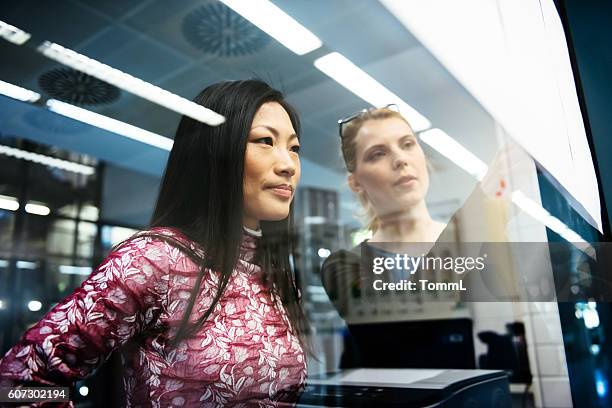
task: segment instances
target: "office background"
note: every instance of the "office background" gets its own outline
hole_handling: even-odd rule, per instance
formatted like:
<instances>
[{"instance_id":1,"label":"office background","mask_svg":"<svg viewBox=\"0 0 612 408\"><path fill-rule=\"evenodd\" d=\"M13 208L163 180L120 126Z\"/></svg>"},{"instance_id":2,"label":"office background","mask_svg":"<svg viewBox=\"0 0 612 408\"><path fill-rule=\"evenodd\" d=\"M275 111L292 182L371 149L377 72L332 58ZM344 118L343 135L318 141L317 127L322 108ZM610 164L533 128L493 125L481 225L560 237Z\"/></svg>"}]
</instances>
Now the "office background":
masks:
<instances>
[{"instance_id":1,"label":"office background","mask_svg":"<svg viewBox=\"0 0 612 408\"><path fill-rule=\"evenodd\" d=\"M260 77L282 90L301 114L303 126L302 182L296 198L296 219L300 240L298 270L308 312L318 331L319 360L309 363L313 374L339 368L345 327L322 287L319 268L330 252L356 244L367 235L355 215L359 205L348 189L339 150L336 119L371 105L318 68L314 62L330 53L339 52L427 118L431 128L441 129L485 164L489 162L504 139L527 140L530 136L514 132L518 125L512 118L497 115L491 101L457 74L456 67L419 30L410 31L388 1L273 1L276 5L316 34L323 41L320 47L302 55L293 52L219 1L132 1L63 1L58 2L28 1L0 6L0 20L32 35L23 45L0 40L0 80L39 93L42 98L32 103L0 95L0 349L4 353L26 328L81 282L101 260L113 244L147 225L168 150L124 137L121 132L104 129L53 111L45 101L58 100L172 139L180 114L45 56L35 47L49 40L191 100L204 86L221 80ZM471 319L475 358L488 351L476 333L487 330L507 335L507 323L523 322L533 382L528 391L535 406L593 406L609 405L609 312L607 304L478 304L425 316L413 311L410 320ZM542 14L553 9L564 32L573 82L562 85L575 87L579 115L593 162L586 166L598 176L592 186L600 202L600 221L594 214L591 195L574 187L584 179L553 171L563 161L541 156L540 161L553 160L547 171L529 173L532 198L574 232L589 241L610 240L609 208L612 186L606 176L611 170L609 116L605 110L612 98L610 81L605 75L610 64L609 27L610 5L582 5L575 1L522 2L528 11L540 4ZM449 157L432 145L422 143L432 166L432 184L427 203L434 217L446 222L471 192L478 180L454 157ZM528 217L519 218L513 232L523 240L563 240L565 236ZM98 384L107 384L114 370L112 363L94 378L79 384L83 407L105 401ZM504 27L501 22L514 22L508 2L494 0L502 15L492 23L510 43L516 38L511 24ZM560 189L546 177L552 171L566 188ZM585 316L597 316L598 325L586 324ZM572 205L576 198L588 197L580 208ZM526 383L516 387L522 393Z\"/></svg>"}]
</instances>

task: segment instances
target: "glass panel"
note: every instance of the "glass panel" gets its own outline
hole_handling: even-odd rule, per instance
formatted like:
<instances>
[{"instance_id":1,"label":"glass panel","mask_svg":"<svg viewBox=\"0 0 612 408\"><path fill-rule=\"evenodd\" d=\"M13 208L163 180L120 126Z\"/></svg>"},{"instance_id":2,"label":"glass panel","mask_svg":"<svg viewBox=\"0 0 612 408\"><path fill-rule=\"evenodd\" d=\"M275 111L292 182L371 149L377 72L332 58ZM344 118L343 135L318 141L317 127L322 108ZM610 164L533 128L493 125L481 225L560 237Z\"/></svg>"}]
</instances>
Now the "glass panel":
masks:
<instances>
[{"instance_id":1,"label":"glass panel","mask_svg":"<svg viewBox=\"0 0 612 408\"><path fill-rule=\"evenodd\" d=\"M77 257L88 258L93 257L94 251L94 246L97 229L96 224L82 221L78 225Z\"/></svg>"},{"instance_id":2,"label":"glass panel","mask_svg":"<svg viewBox=\"0 0 612 408\"><path fill-rule=\"evenodd\" d=\"M51 222L46 243L47 254L63 255L72 255L74 251L74 245L76 222L71 220L58 219Z\"/></svg>"},{"instance_id":3,"label":"glass panel","mask_svg":"<svg viewBox=\"0 0 612 408\"><path fill-rule=\"evenodd\" d=\"M5 210L0 209L0 250L9 250L12 246L12 242L14 231L15 214L13 211ZM2 199L0 196L0 200Z\"/></svg>"},{"instance_id":4,"label":"glass panel","mask_svg":"<svg viewBox=\"0 0 612 408\"><path fill-rule=\"evenodd\" d=\"M113 246L134 234L139 231L135 229L113 226L109 226L107 225L102 227L102 248L105 253L109 251Z\"/></svg>"},{"instance_id":5,"label":"glass panel","mask_svg":"<svg viewBox=\"0 0 612 408\"><path fill-rule=\"evenodd\" d=\"M83 220L93 221L97 221L99 217L99 208L95 206L90 203L86 203L82 205L80 214L80 218Z\"/></svg>"}]
</instances>

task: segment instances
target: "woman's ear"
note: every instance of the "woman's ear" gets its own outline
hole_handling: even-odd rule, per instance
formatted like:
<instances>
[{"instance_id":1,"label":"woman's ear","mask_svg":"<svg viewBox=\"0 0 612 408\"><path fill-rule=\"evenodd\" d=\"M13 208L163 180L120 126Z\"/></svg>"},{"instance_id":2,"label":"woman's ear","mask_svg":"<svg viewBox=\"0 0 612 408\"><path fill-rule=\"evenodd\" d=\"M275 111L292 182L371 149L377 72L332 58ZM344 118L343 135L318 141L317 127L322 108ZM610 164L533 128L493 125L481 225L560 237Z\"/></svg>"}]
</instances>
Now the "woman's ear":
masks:
<instances>
[{"instance_id":1,"label":"woman's ear","mask_svg":"<svg viewBox=\"0 0 612 408\"><path fill-rule=\"evenodd\" d=\"M353 173L350 173L348 177L348 184L350 189L355 193L362 193L363 189L356 178Z\"/></svg>"}]
</instances>

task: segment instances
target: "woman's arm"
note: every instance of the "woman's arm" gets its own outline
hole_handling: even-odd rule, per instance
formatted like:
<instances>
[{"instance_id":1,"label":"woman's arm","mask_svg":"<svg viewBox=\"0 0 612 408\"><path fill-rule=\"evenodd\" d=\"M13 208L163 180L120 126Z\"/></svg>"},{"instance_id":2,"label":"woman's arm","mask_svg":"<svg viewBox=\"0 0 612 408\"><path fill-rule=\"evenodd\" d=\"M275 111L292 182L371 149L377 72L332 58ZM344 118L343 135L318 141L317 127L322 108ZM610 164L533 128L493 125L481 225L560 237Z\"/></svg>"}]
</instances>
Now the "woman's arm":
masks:
<instances>
[{"instance_id":1,"label":"woman's arm","mask_svg":"<svg viewBox=\"0 0 612 408\"><path fill-rule=\"evenodd\" d=\"M54 386L71 386L75 380L85 377L109 357L112 351L124 344L133 336L141 332L158 317L163 308L167 293L169 274L169 244L147 237L141 237L131 240L109 255L101 265L69 296L63 300L44 316L42 320L25 332L21 339L0 361L0 386L35 384Z\"/></svg>"}]
</instances>

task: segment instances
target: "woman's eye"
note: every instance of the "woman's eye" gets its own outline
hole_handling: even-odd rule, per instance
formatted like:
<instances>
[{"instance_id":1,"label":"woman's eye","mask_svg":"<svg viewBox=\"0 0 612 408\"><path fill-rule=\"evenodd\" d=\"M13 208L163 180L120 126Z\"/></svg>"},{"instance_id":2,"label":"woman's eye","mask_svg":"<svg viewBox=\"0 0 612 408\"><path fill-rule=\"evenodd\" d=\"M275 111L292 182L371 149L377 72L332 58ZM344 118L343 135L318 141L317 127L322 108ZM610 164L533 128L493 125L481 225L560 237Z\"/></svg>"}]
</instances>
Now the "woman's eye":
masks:
<instances>
[{"instance_id":1,"label":"woman's eye","mask_svg":"<svg viewBox=\"0 0 612 408\"><path fill-rule=\"evenodd\" d=\"M291 151L299 154L301 149L301 146L297 145L291 147Z\"/></svg>"},{"instance_id":2,"label":"woman's eye","mask_svg":"<svg viewBox=\"0 0 612 408\"><path fill-rule=\"evenodd\" d=\"M382 151L376 151L369 155L368 159L371 160L375 160L380 158L384 156L384 152Z\"/></svg>"},{"instance_id":3,"label":"woman's eye","mask_svg":"<svg viewBox=\"0 0 612 408\"><path fill-rule=\"evenodd\" d=\"M414 142L410 141L404 143L404 147L408 148L413 146L414 144Z\"/></svg>"},{"instance_id":4,"label":"woman's eye","mask_svg":"<svg viewBox=\"0 0 612 408\"><path fill-rule=\"evenodd\" d=\"M256 143L261 143L273 146L273 139L270 137L264 137L253 140Z\"/></svg>"}]
</instances>

